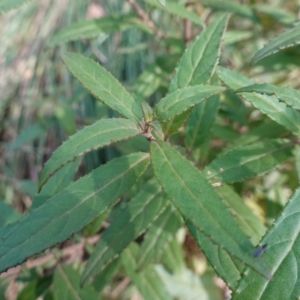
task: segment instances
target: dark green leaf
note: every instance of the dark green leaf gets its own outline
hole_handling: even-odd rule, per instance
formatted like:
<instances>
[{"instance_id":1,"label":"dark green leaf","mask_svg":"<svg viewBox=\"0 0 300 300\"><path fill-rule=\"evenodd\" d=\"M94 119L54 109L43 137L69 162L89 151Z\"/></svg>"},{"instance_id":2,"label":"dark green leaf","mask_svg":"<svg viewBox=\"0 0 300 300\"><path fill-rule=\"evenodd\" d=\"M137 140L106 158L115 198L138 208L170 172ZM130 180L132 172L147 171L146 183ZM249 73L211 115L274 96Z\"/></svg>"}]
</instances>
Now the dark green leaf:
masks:
<instances>
[{"instance_id":1,"label":"dark green leaf","mask_svg":"<svg viewBox=\"0 0 300 300\"><path fill-rule=\"evenodd\" d=\"M54 276L54 292L57 298L57 299L76 300L99 300L98 294L92 286L87 286L84 288L80 288L80 275L78 271L74 270L72 266L62 266L59 264L56 269Z\"/></svg>"},{"instance_id":2,"label":"dark green leaf","mask_svg":"<svg viewBox=\"0 0 300 300\"><path fill-rule=\"evenodd\" d=\"M116 118L112 119L102 119L89 126L88 126L74 134L59 147L52 155L45 165L41 174L39 184L39 190L54 173L67 163L92 150L97 149L115 142L133 137L141 133L141 130L136 123L126 119Z\"/></svg>"},{"instance_id":3,"label":"dark green leaf","mask_svg":"<svg viewBox=\"0 0 300 300\"><path fill-rule=\"evenodd\" d=\"M45 249L65 240L70 237L72 233L77 232L103 212L117 200L122 195L126 192L129 188L145 170L149 163L149 155L144 153L134 154L115 159L95 170L86 176L73 183L39 207L32 211L15 226L11 226L6 229L1 231L0 258L0 272L5 270L22 262L29 256L39 253Z\"/></svg>"},{"instance_id":4,"label":"dark green leaf","mask_svg":"<svg viewBox=\"0 0 300 300\"><path fill-rule=\"evenodd\" d=\"M83 273L81 282L84 283L99 272L114 258L118 255L133 241L148 228L148 227L162 212L165 208L167 203L165 198L161 195L161 187L155 180L151 180L144 186L137 196L132 199L126 206L125 208L120 210L119 214L114 218L109 228L105 231L91 256Z\"/></svg>"},{"instance_id":5,"label":"dark green leaf","mask_svg":"<svg viewBox=\"0 0 300 300\"><path fill-rule=\"evenodd\" d=\"M151 142L151 155L154 171L157 178L162 185L165 191L173 201L175 206L179 209L184 218L189 220L216 244L224 248L226 251L254 269L261 274L268 275L268 273L258 262L253 259L252 254L254 249L244 233L240 229L233 216L224 203L198 169L197 169L188 161L169 145L164 142Z\"/></svg>"},{"instance_id":6,"label":"dark green leaf","mask_svg":"<svg viewBox=\"0 0 300 300\"><path fill-rule=\"evenodd\" d=\"M86 89L98 99L108 106L122 115L133 121L142 121L143 117L141 107L137 104L133 98L117 80L106 70L96 62L79 54L72 53L68 53L63 56L64 62L70 71L82 84Z\"/></svg>"},{"instance_id":7,"label":"dark green leaf","mask_svg":"<svg viewBox=\"0 0 300 300\"><path fill-rule=\"evenodd\" d=\"M231 151L224 154L216 159L204 169L203 174L211 183L224 182L231 183L245 180L245 179L261 175L273 169L284 162L292 156L293 143L289 142L286 140L268 140L270 141L260 142L254 144L238 147Z\"/></svg>"},{"instance_id":8,"label":"dark green leaf","mask_svg":"<svg viewBox=\"0 0 300 300\"><path fill-rule=\"evenodd\" d=\"M300 295L300 282L299 277L300 263L300 229L299 225L300 205L300 189L297 189L280 216L278 218L262 240L261 245L267 245L265 250L257 260L262 260L262 263L270 270L273 277L271 281L256 275L251 269L246 269L240 282L233 295L233 299L255 299L259 300L270 299L298 299Z\"/></svg>"}]
</instances>

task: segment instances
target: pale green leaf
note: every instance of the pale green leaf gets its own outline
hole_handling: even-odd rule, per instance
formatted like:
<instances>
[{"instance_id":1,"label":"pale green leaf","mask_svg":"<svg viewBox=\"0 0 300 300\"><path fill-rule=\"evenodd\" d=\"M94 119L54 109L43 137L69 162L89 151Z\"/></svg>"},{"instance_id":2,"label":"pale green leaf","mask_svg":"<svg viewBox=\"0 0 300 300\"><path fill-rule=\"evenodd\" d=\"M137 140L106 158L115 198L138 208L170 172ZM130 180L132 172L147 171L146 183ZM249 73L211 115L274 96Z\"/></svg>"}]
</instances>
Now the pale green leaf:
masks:
<instances>
[{"instance_id":1,"label":"pale green leaf","mask_svg":"<svg viewBox=\"0 0 300 300\"><path fill-rule=\"evenodd\" d=\"M214 120L218 109L219 103L219 96L214 96L208 100L201 103L194 109L188 121L186 126L185 139L185 144L188 149L192 150L200 147L210 133L210 129L212 124Z\"/></svg>"},{"instance_id":2,"label":"pale green leaf","mask_svg":"<svg viewBox=\"0 0 300 300\"><path fill-rule=\"evenodd\" d=\"M8 224L13 223L19 220L22 216L22 215L11 206L7 204L0 199L0 229Z\"/></svg>"},{"instance_id":3,"label":"pale green leaf","mask_svg":"<svg viewBox=\"0 0 300 300\"><path fill-rule=\"evenodd\" d=\"M162 254L161 259L164 265L173 273L179 274L182 273L185 268L186 268L186 264L184 256L184 250L177 238L177 235L174 235L174 238L168 243L167 247L164 251L163 256Z\"/></svg>"},{"instance_id":4,"label":"pale green leaf","mask_svg":"<svg viewBox=\"0 0 300 300\"><path fill-rule=\"evenodd\" d=\"M85 299L94 300L99 300L98 294L95 289L91 286L87 286L84 288L80 288L80 274L78 271L74 270L72 266L62 266L58 264L55 270L53 282L53 287L54 293L58 299L71 300L87 300Z\"/></svg>"},{"instance_id":5,"label":"pale green leaf","mask_svg":"<svg viewBox=\"0 0 300 300\"><path fill-rule=\"evenodd\" d=\"M200 103L210 97L225 90L223 87L206 85L198 85L196 86L186 87L177 90L169 94L158 103L155 108L155 112L158 119L163 122L167 121L171 119L195 105Z\"/></svg>"},{"instance_id":6,"label":"pale green leaf","mask_svg":"<svg viewBox=\"0 0 300 300\"><path fill-rule=\"evenodd\" d=\"M137 266L139 270L145 269L150 263L158 259L162 254L172 239L174 239L176 233L180 227L182 223L181 218L176 209L173 205L169 204L167 208L163 212L151 226L145 237L140 250L140 254L137 260Z\"/></svg>"},{"instance_id":7,"label":"pale green leaf","mask_svg":"<svg viewBox=\"0 0 300 300\"><path fill-rule=\"evenodd\" d=\"M39 138L46 135L46 130L50 128L44 127L39 124L33 124L21 132L13 142L7 147L7 151L12 151L19 150L22 146Z\"/></svg>"},{"instance_id":8,"label":"pale green leaf","mask_svg":"<svg viewBox=\"0 0 300 300\"><path fill-rule=\"evenodd\" d=\"M251 103L255 107L265 114L269 116L269 118L282 125L296 135L300 135L300 113L292 108L288 107L283 103L279 102L275 96L270 96L253 93L240 93L241 96ZM217 68L217 73L220 79L228 86L233 90L237 90L243 87L255 84L254 81L240 74L230 70L220 67Z\"/></svg>"},{"instance_id":9,"label":"pale green leaf","mask_svg":"<svg viewBox=\"0 0 300 300\"><path fill-rule=\"evenodd\" d=\"M138 153L115 159L105 165L101 166L82 178L70 185L55 196L46 201L43 205L32 211L16 225L1 231L0 248L0 272L18 264L23 262L26 258L42 251L70 237L72 233L76 232L92 221L101 213L110 207L120 196L124 194L135 181L143 174L149 163L149 155L144 153Z\"/></svg>"},{"instance_id":10,"label":"pale green leaf","mask_svg":"<svg viewBox=\"0 0 300 300\"><path fill-rule=\"evenodd\" d=\"M253 6L253 10L268 16L275 20L276 21L288 26L289 26L298 21L297 17L293 14L288 11L284 10L285 9L281 6L270 5L264 4L256 4Z\"/></svg>"},{"instance_id":11,"label":"pale green leaf","mask_svg":"<svg viewBox=\"0 0 300 300\"><path fill-rule=\"evenodd\" d=\"M67 163L88 152L121 140L136 136L141 133L141 130L136 123L126 119L115 118L113 119L102 119L89 126L84 128L73 135L60 146L52 155L45 165L41 174L39 184L39 190L53 174Z\"/></svg>"},{"instance_id":12,"label":"pale green leaf","mask_svg":"<svg viewBox=\"0 0 300 300\"><path fill-rule=\"evenodd\" d=\"M119 213L113 220L110 226L103 234L93 253L90 258L86 267L83 273L81 282L84 283L99 272L114 258L118 255L133 241L148 228L151 223L159 216L166 207L167 203L166 199L161 195L161 187L155 180L151 180L144 186L137 196L132 199L126 206L124 209L120 209Z\"/></svg>"},{"instance_id":13,"label":"pale green leaf","mask_svg":"<svg viewBox=\"0 0 300 300\"><path fill-rule=\"evenodd\" d=\"M205 24L197 14L192 11L190 11L183 5L179 3L173 2L166 2L163 6L158 3L157 0L144 0L144 1L153 6L165 11L170 14L173 15L180 17L180 18L188 20L195 24L201 25L201 26L205 27Z\"/></svg>"},{"instance_id":14,"label":"pale green leaf","mask_svg":"<svg viewBox=\"0 0 300 300\"><path fill-rule=\"evenodd\" d=\"M172 295L175 299L189 299L194 300L198 299L205 300L219 300L223 299L221 291L217 287L211 279L210 283L204 280L203 276L200 277L187 268L180 274L170 274L162 265L157 265L155 268L165 287L171 296Z\"/></svg>"},{"instance_id":15,"label":"pale green leaf","mask_svg":"<svg viewBox=\"0 0 300 300\"><path fill-rule=\"evenodd\" d=\"M199 170L195 167L180 154L165 142L151 142L151 153L152 163L156 177L162 185L165 191L173 201L174 205L178 208L185 219L189 219L194 225L206 235L209 236L214 243L224 248L229 253L247 264L261 274L268 275L267 271L253 259L252 254L254 249L249 240L239 227L235 219L225 204Z\"/></svg>"},{"instance_id":16,"label":"pale green leaf","mask_svg":"<svg viewBox=\"0 0 300 300\"><path fill-rule=\"evenodd\" d=\"M51 46L72 41L83 39L92 38L102 35L110 34L116 32L120 32L134 27L138 27L149 32L149 28L144 25L140 20L140 19L133 15L109 15L99 19L95 19L82 21L63 29L53 36L49 42L49 46Z\"/></svg>"},{"instance_id":17,"label":"pale green leaf","mask_svg":"<svg viewBox=\"0 0 300 300\"><path fill-rule=\"evenodd\" d=\"M216 10L226 11L238 15L242 17L248 18L255 22L259 22L258 18L257 17L252 8L248 5L242 5L238 3L236 2L238 1L220 0L199 0L200 3L207 7L209 7Z\"/></svg>"},{"instance_id":18,"label":"pale green leaf","mask_svg":"<svg viewBox=\"0 0 300 300\"><path fill-rule=\"evenodd\" d=\"M86 89L98 99L108 106L122 115L134 121L142 121L143 117L141 107L137 104L133 98L117 80L106 70L96 62L79 54L71 53L63 54L63 60L70 71L82 84Z\"/></svg>"},{"instance_id":19,"label":"pale green leaf","mask_svg":"<svg viewBox=\"0 0 300 300\"><path fill-rule=\"evenodd\" d=\"M278 99L284 102L288 105L296 109L300 109L300 91L287 87L279 87L274 85L268 84L256 84L244 87L243 87L239 89L236 91L237 93L244 92L255 92L261 94L271 95L275 95Z\"/></svg>"},{"instance_id":20,"label":"pale green leaf","mask_svg":"<svg viewBox=\"0 0 300 300\"><path fill-rule=\"evenodd\" d=\"M0 0L0 13L2 12L6 12L12 9L17 8L22 5L29 1L30 0Z\"/></svg>"},{"instance_id":21,"label":"pale green leaf","mask_svg":"<svg viewBox=\"0 0 300 300\"><path fill-rule=\"evenodd\" d=\"M298 299L300 296L300 282L299 277L300 263L300 224L299 220L300 212L300 189L297 189L285 208L262 240L260 245L267 245L266 249L257 260L262 260L263 265L270 270L273 278L269 280L256 275L251 269L246 269L240 282L233 295L233 299L254 299L258 300L273 299Z\"/></svg>"},{"instance_id":22,"label":"pale green leaf","mask_svg":"<svg viewBox=\"0 0 300 300\"><path fill-rule=\"evenodd\" d=\"M253 62L256 62L260 60L265 57L275 53L283 49L297 45L300 43L300 24L296 23L298 24L294 27L285 31L284 32L273 39L257 52L252 59Z\"/></svg>"},{"instance_id":23,"label":"pale green leaf","mask_svg":"<svg viewBox=\"0 0 300 300\"><path fill-rule=\"evenodd\" d=\"M148 267L145 271L139 272L136 271L137 267L136 261L139 251L139 246L135 243L131 243L127 249L122 253L122 262L124 266L126 273L137 287L140 292L145 300L171 300L172 298L167 292L164 286L153 267Z\"/></svg>"},{"instance_id":24,"label":"pale green leaf","mask_svg":"<svg viewBox=\"0 0 300 300\"><path fill-rule=\"evenodd\" d=\"M224 154L216 159L203 170L203 175L212 183L220 183L218 182L231 183L241 181L250 178L261 175L273 169L289 159L292 155L293 143L286 140L268 140L263 142L258 142L254 144L237 147L233 150Z\"/></svg>"}]
</instances>

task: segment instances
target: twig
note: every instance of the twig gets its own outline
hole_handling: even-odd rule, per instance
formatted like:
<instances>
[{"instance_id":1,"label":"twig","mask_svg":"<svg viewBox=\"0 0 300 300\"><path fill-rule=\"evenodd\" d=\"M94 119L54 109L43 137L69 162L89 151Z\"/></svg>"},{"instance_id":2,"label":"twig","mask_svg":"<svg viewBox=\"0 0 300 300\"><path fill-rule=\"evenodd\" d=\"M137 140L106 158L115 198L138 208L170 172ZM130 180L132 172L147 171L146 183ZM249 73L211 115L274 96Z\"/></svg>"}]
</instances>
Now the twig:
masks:
<instances>
[{"instance_id":1,"label":"twig","mask_svg":"<svg viewBox=\"0 0 300 300\"><path fill-rule=\"evenodd\" d=\"M164 38L164 36L163 32L159 30L152 20L151 20L147 14L135 1L136 0L127 0L127 1L132 7L135 10L137 14L141 19L155 34L158 38Z\"/></svg>"},{"instance_id":2,"label":"twig","mask_svg":"<svg viewBox=\"0 0 300 300\"><path fill-rule=\"evenodd\" d=\"M70 264L71 263L78 257L82 255L84 247L87 244L95 244L99 241L100 235L96 235L92 237L90 237L81 242L62 249L61 257L64 258L70 257L67 262ZM56 258L54 254L53 253L49 253L49 254L39 258L26 261L24 265L27 269L31 269L44 264ZM10 277L14 277L18 275L22 269L22 265L13 268L11 268L6 272L4 272L0 274L0 278Z\"/></svg>"},{"instance_id":3,"label":"twig","mask_svg":"<svg viewBox=\"0 0 300 300\"><path fill-rule=\"evenodd\" d=\"M121 292L126 288L131 281L130 278L127 277L123 279L120 283L110 294L110 298L115 299L116 299Z\"/></svg>"}]
</instances>

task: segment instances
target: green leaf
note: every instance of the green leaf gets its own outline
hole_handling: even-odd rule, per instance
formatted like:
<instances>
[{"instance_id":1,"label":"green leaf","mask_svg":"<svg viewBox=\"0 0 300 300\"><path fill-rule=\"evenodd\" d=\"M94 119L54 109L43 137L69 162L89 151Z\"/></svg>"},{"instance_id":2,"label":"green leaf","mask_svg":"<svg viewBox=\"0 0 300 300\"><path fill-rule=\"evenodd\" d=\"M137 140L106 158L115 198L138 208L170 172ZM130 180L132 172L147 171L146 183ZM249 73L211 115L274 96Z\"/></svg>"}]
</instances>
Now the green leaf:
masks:
<instances>
[{"instance_id":1,"label":"green leaf","mask_svg":"<svg viewBox=\"0 0 300 300\"><path fill-rule=\"evenodd\" d=\"M27 0L0 0L0 13L2 12L6 12L10 10L19 7L29 1Z\"/></svg>"},{"instance_id":2,"label":"green leaf","mask_svg":"<svg viewBox=\"0 0 300 300\"><path fill-rule=\"evenodd\" d=\"M217 287L214 283L212 279L210 279L210 282L204 280L204 276L199 276L190 270L186 268L181 274L171 274L161 265L157 265L155 268L168 292L172 296L176 299L190 299L213 300L219 300L223 299L221 291Z\"/></svg>"},{"instance_id":3,"label":"green leaf","mask_svg":"<svg viewBox=\"0 0 300 300\"><path fill-rule=\"evenodd\" d=\"M232 289L236 287L240 278L240 274L245 266L239 261L230 256L225 250L214 243L208 237L195 227L191 221L187 220L186 219L186 223L188 228L195 239L201 250L205 255L210 264L214 269L220 278L221 277L225 282Z\"/></svg>"},{"instance_id":4,"label":"green leaf","mask_svg":"<svg viewBox=\"0 0 300 300\"><path fill-rule=\"evenodd\" d=\"M278 217L273 225L268 231L266 235L261 241L261 245L268 245L263 254L257 259L262 261L266 268L270 270L273 277L271 281L256 275L252 270L247 268L244 273L242 278L233 294L233 299L255 299L259 300L270 299L298 299L300 295L300 282L299 278L300 260L300 229L299 225L300 205L300 189L297 189L279 217Z\"/></svg>"},{"instance_id":5,"label":"green leaf","mask_svg":"<svg viewBox=\"0 0 300 300\"><path fill-rule=\"evenodd\" d=\"M145 300L171 300L172 298L166 291L164 286L153 267L148 267L145 271L139 272L136 271L137 268L136 261L139 251L139 246L135 243L131 243L127 249L122 253L122 262L124 266L126 272L130 278L135 284Z\"/></svg>"},{"instance_id":6,"label":"green leaf","mask_svg":"<svg viewBox=\"0 0 300 300\"><path fill-rule=\"evenodd\" d=\"M167 208L163 212L151 226L145 237L142 245L140 250L140 254L137 260L137 266L138 270L144 269L152 262L159 259L170 242L174 237L181 225L182 221L180 216L173 205L169 204Z\"/></svg>"},{"instance_id":7,"label":"green leaf","mask_svg":"<svg viewBox=\"0 0 300 300\"><path fill-rule=\"evenodd\" d=\"M76 232L92 221L101 213L107 209L122 195L126 192L129 188L145 170L149 163L149 154L140 153L130 155L115 159L108 163L96 169L86 176L73 183L39 207L31 212L16 225L1 231L0 258L0 272L5 270L22 262L28 257L40 252L70 237L72 233Z\"/></svg>"},{"instance_id":8,"label":"green leaf","mask_svg":"<svg viewBox=\"0 0 300 300\"><path fill-rule=\"evenodd\" d=\"M118 255L133 241L148 228L148 227L162 212L166 207L167 202L161 194L161 186L154 180L150 180L144 187L139 193L139 194L130 201L125 208L120 210L119 214L114 218L110 226L103 234L93 253L90 258L82 276L81 282L83 284L99 272L114 258Z\"/></svg>"},{"instance_id":9,"label":"green leaf","mask_svg":"<svg viewBox=\"0 0 300 300\"><path fill-rule=\"evenodd\" d=\"M141 109L130 94L125 89L111 74L96 62L79 54L71 53L63 54L63 60L70 71L81 83L86 89L98 99L111 108L132 121L142 121L143 117Z\"/></svg>"},{"instance_id":10,"label":"green leaf","mask_svg":"<svg viewBox=\"0 0 300 300\"><path fill-rule=\"evenodd\" d=\"M33 124L21 132L13 142L7 147L7 151L12 151L19 150L22 146L39 138L46 135L46 130L49 129L44 127L39 124Z\"/></svg>"},{"instance_id":11,"label":"green leaf","mask_svg":"<svg viewBox=\"0 0 300 300\"><path fill-rule=\"evenodd\" d=\"M233 188L228 185L224 185L221 187L216 187L216 191L219 195L224 201L236 217L237 221L242 229L246 235L250 237L253 245L257 245L260 240L265 233L266 229L260 220L250 209L244 202L242 198L233 190Z\"/></svg>"},{"instance_id":12,"label":"green leaf","mask_svg":"<svg viewBox=\"0 0 300 300\"><path fill-rule=\"evenodd\" d=\"M259 20L254 12L250 7L251 6L243 5L239 4L234 1L220 0L200 0L198 1L204 5L204 6L209 7L216 10L226 11L249 19L257 23Z\"/></svg>"},{"instance_id":13,"label":"green leaf","mask_svg":"<svg viewBox=\"0 0 300 300\"><path fill-rule=\"evenodd\" d=\"M256 62L260 60L265 57L275 53L286 48L294 46L299 44L300 42L300 25L298 22L297 25L294 27L285 31L284 32L273 39L261 49L256 53L252 59L253 62Z\"/></svg>"},{"instance_id":14,"label":"green leaf","mask_svg":"<svg viewBox=\"0 0 300 300\"><path fill-rule=\"evenodd\" d=\"M239 89L236 91L237 93L244 92L253 92L261 94L271 95L275 95L278 99L284 102L288 105L296 109L300 109L300 91L287 87L278 87L274 85L268 84L256 84L248 86Z\"/></svg>"},{"instance_id":15,"label":"green leaf","mask_svg":"<svg viewBox=\"0 0 300 300\"><path fill-rule=\"evenodd\" d=\"M133 15L110 15L97 19L87 20L79 22L64 29L60 31L52 37L49 43L49 46L53 46L59 44L77 40L90 38L94 38L100 35L110 34L116 32L121 32L134 27L138 27L149 32L149 28L144 25L140 20L140 19Z\"/></svg>"},{"instance_id":16,"label":"green leaf","mask_svg":"<svg viewBox=\"0 0 300 300\"><path fill-rule=\"evenodd\" d=\"M223 182L230 183L241 181L250 178L261 175L273 169L284 162L292 156L292 151L294 144L286 140L268 140L270 141L259 142L254 144L238 147L231 151L224 154L217 158L204 169L203 174L211 183Z\"/></svg>"},{"instance_id":17,"label":"green leaf","mask_svg":"<svg viewBox=\"0 0 300 300\"><path fill-rule=\"evenodd\" d=\"M164 142L160 141L151 143L151 153L152 163L156 177L162 185L166 193L170 196L173 201L175 206L179 209L184 218L188 219L200 230L206 235L209 236L214 243L222 247L232 255L244 262L261 274L268 275L267 271L258 263L252 258L253 247L245 235L241 230L230 212L224 203L198 169L197 169L188 161L168 144Z\"/></svg>"},{"instance_id":18,"label":"green leaf","mask_svg":"<svg viewBox=\"0 0 300 300\"><path fill-rule=\"evenodd\" d=\"M42 187L53 174L67 163L92 150L97 149L115 142L133 137L141 133L141 130L136 123L126 119L115 118L113 119L102 119L89 126L84 128L73 135L60 146L52 155L45 165L41 174L39 184L39 189L43 188Z\"/></svg>"},{"instance_id":19,"label":"green leaf","mask_svg":"<svg viewBox=\"0 0 300 300\"><path fill-rule=\"evenodd\" d=\"M186 147L190 150L195 149L200 147L210 133L211 126L216 116L219 104L219 96L215 96L197 106L193 111L188 121L186 126L185 139L185 143Z\"/></svg>"},{"instance_id":20,"label":"green leaf","mask_svg":"<svg viewBox=\"0 0 300 300\"><path fill-rule=\"evenodd\" d=\"M53 279L52 281L52 276L44 276L46 277L42 277L35 280L31 280L27 286L18 294L18 300L28 300L37 299L44 294L45 294L46 290L51 286Z\"/></svg>"},{"instance_id":21,"label":"green leaf","mask_svg":"<svg viewBox=\"0 0 300 300\"><path fill-rule=\"evenodd\" d=\"M80 300L80 299L84 300L88 299L93 300L99 300L99 296L95 289L91 286L86 286L83 290L80 286L80 274L78 271L74 270L72 266L62 266L58 264L55 271L54 278L54 287L53 285L55 296L56 294L57 299Z\"/></svg>"},{"instance_id":22,"label":"green leaf","mask_svg":"<svg viewBox=\"0 0 300 300\"><path fill-rule=\"evenodd\" d=\"M186 50L180 60L179 65L172 80L169 89L169 93L188 86L192 86L206 83L210 79L214 72L220 56L220 46L222 38L228 22L228 14L221 14L216 16L216 19L205 29L201 33L195 40Z\"/></svg>"},{"instance_id":23,"label":"green leaf","mask_svg":"<svg viewBox=\"0 0 300 300\"><path fill-rule=\"evenodd\" d=\"M219 59L221 41L227 25L228 19L228 14L221 14L216 16L215 20L205 29L201 33L195 40L186 50L180 60L178 68L176 70L171 82L169 89L169 93L174 92L174 91L188 86L192 86L206 83L210 79L214 72ZM188 117L190 112L188 111L176 117L176 118L165 125L165 131L166 135L170 135L171 133L176 132Z\"/></svg>"},{"instance_id":24,"label":"green leaf","mask_svg":"<svg viewBox=\"0 0 300 300\"><path fill-rule=\"evenodd\" d=\"M159 101L155 108L155 112L158 119L163 122L167 121L171 119L195 105L200 103L206 99L225 90L223 87L206 85L196 85L198 86L187 87L179 89L169 94L164 98Z\"/></svg>"},{"instance_id":25,"label":"green leaf","mask_svg":"<svg viewBox=\"0 0 300 300\"><path fill-rule=\"evenodd\" d=\"M167 74L156 64L154 64L147 68L137 79L134 85L133 90L136 95L141 98L146 98L152 95L160 86L164 78L167 78Z\"/></svg>"},{"instance_id":26,"label":"green leaf","mask_svg":"<svg viewBox=\"0 0 300 300\"><path fill-rule=\"evenodd\" d=\"M8 224L13 223L20 219L23 216L18 212L11 206L0 200L0 229Z\"/></svg>"},{"instance_id":27,"label":"green leaf","mask_svg":"<svg viewBox=\"0 0 300 300\"><path fill-rule=\"evenodd\" d=\"M120 266L120 257L117 257L106 266L95 278L93 282L93 285L97 292L101 292L104 288L105 286L109 284L118 270Z\"/></svg>"},{"instance_id":28,"label":"green leaf","mask_svg":"<svg viewBox=\"0 0 300 300\"><path fill-rule=\"evenodd\" d=\"M283 127L280 125L269 119L268 119L263 122L257 126L254 127L246 133L235 139L231 145L225 148L224 149L221 153L222 154L230 151L238 147L249 144L258 142L262 140L269 139L278 138L286 134L287 130Z\"/></svg>"},{"instance_id":29,"label":"green leaf","mask_svg":"<svg viewBox=\"0 0 300 300\"><path fill-rule=\"evenodd\" d=\"M253 93L240 93L241 96L251 103L255 107L265 114L269 116L269 118L282 125L296 135L300 136L300 113L284 104L279 102L275 96L270 96ZM217 73L220 79L228 86L233 90L237 90L243 87L255 84L254 81L240 74L230 70L220 67L217 68Z\"/></svg>"},{"instance_id":30,"label":"green leaf","mask_svg":"<svg viewBox=\"0 0 300 300\"><path fill-rule=\"evenodd\" d=\"M282 6L278 7L274 5L260 4L256 4L253 6L253 10L266 15L270 17L275 20L275 21L283 24L284 25L290 26L294 23L298 21L297 17L293 14L285 10L284 10Z\"/></svg>"},{"instance_id":31,"label":"green leaf","mask_svg":"<svg viewBox=\"0 0 300 300\"><path fill-rule=\"evenodd\" d=\"M166 2L163 6L156 1L158 0L144 0L144 1L153 6L160 9L165 11L170 14L173 15L180 17L180 18L188 20L195 24L202 25L200 26L205 27L205 24L197 14L192 11L190 11L183 5L179 3L173 2Z\"/></svg>"}]
</instances>

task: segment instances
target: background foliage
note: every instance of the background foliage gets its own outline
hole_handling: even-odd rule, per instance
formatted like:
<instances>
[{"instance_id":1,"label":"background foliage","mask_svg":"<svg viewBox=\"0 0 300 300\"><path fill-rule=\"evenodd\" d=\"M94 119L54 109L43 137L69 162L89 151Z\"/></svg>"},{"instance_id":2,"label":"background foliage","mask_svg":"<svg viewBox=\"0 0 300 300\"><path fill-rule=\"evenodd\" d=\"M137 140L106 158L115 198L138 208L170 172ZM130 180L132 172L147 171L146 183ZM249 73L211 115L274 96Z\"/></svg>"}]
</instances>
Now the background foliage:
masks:
<instances>
[{"instance_id":1,"label":"background foliage","mask_svg":"<svg viewBox=\"0 0 300 300\"><path fill-rule=\"evenodd\" d=\"M297 299L300 295L299 183L300 173L299 57L300 27L297 22L300 8L298 1L220 1L122 0L108 1L46 0L40 1L0 0L1 23L0 48L1 81L0 126L1 145L0 236L0 299L230 299Z\"/></svg>"}]
</instances>

